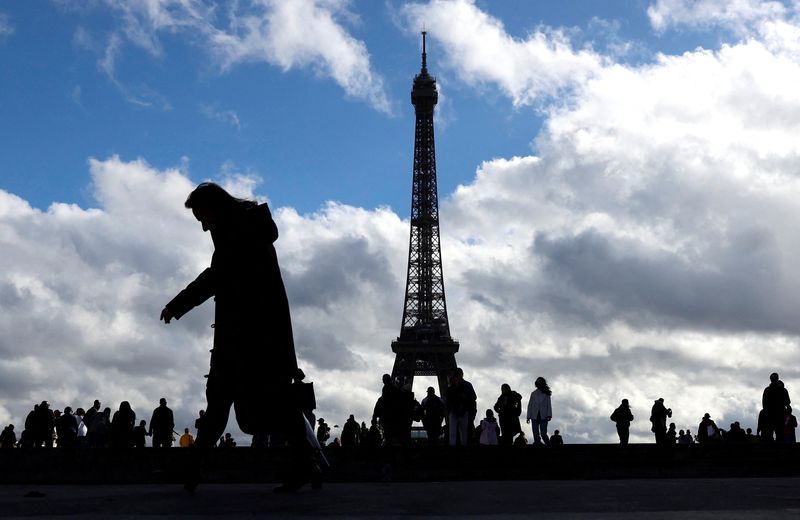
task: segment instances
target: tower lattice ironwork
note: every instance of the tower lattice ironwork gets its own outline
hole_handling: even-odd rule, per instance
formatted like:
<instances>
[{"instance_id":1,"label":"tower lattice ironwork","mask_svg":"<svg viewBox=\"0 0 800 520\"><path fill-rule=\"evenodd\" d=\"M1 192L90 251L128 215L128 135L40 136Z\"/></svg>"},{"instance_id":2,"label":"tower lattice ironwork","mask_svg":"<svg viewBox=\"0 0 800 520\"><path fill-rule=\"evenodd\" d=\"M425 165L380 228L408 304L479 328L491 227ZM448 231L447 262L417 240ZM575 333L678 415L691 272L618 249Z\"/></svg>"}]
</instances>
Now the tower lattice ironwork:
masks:
<instances>
[{"instance_id":1,"label":"tower lattice ironwork","mask_svg":"<svg viewBox=\"0 0 800 520\"><path fill-rule=\"evenodd\" d=\"M421 71L414 79L411 94L411 101L415 108L416 119L413 164L412 196L408 266L405 301L400 335L392 344L392 350L396 355L392 376L400 385L413 384L414 376L437 376L440 395L447 389L447 378L456 368L455 354L460 344L451 337L447 312L441 256L434 132L434 108L438 101L438 95L435 78L427 72L426 32L422 32L423 42Z\"/></svg>"}]
</instances>

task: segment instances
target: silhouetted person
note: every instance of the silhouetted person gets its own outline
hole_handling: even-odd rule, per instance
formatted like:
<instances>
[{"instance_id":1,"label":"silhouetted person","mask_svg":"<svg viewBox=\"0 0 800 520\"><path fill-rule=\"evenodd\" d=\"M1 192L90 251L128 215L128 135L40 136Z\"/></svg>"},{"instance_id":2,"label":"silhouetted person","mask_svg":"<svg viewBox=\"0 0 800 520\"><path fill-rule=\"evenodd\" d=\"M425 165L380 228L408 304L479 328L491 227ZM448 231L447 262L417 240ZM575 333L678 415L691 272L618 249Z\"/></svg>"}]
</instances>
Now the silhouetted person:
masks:
<instances>
[{"instance_id":1,"label":"silhouetted person","mask_svg":"<svg viewBox=\"0 0 800 520\"><path fill-rule=\"evenodd\" d=\"M426 432L428 445L438 445L442 432L442 423L444 419L446 411L444 403L441 398L437 396L433 387L428 387L426 396L421 403L421 418L423 426Z\"/></svg>"},{"instance_id":2,"label":"silhouetted person","mask_svg":"<svg viewBox=\"0 0 800 520\"><path fill-rule=\"evenodd\" d=\"M20 444L25 448L40 447L36 446L35 439L38 435L37 430L37 420L38 404L35 404L32 410L27 414L24 425L24 429L21 435Z\"/></svg>"},{"instance_id":3,"label":"silhouetted person","mask_svg":"<svg viewBox=\"0 0 800 520\"><path fill-rule=\"evenodd\" d=\"M406 440L406 419L405 409L408 403L407 394L396 386L389 374L384 374L382 377L383 386L381 395L376 403L373 414L373 418L378 419L382 427L386 444L404 444Z\"/></svg>"},{"instance_id":4,"label":"silhouetted person","mask_svg":"<svg viewBox=\"0 0 800 520\"><path fill-rule=\"evenodd\" d=\"M292 388L293 394L298 406L310 424L313 425L316 421L314 411L316 407L315 393L314 389L313 382L303 382L306 376L302 369L298 368L293 378Z\"/></svg>"},{"instance_id":5,"label":"silhouetted person","mask_svg":"<svg viewBox=\"0 0 800 520\"><path fill-rule=\"evenodd\" d=\"M136 422L136 415L128 401L121 401L118 411L113 414L111 425L111 433L110 444L112 448L122 448L126 449L133 446L133 432Z\"/></svg>"},{"instance_id":6,"label":"silhouetted person","mask_svg":"<svg viewBox=\"0 0 800 520\"><path fill-rule=\"evenodd\" d=\"M563 439L558 429L554 430L552 437L551 435L550 437L550 441L551 445L563 445L564 443Z\"/></svg>"},{"instance_id":7,"label":"silhouetted person","mask_svg":"<svg viewBox=\"0 0 800 520\"><path fill-rule=\"evenodd\" d=\"M146 437L149 435L146 426L146 420L141 420L138 426L133 429L133 443L134 447L138 448L142 448L146 447Z\"/></svg>"},{"instance_id":8,"label":"silhouetted person","mask_svg":"<svg viewBox=\"0 0 800 520\"><path fill-rule=\"evenodd\" d=\"M108 436L110 428L111 418L111 409L107 407L95 414L88 429L88 444L92 447L106 447L108 443Z\"/></svg>"},{"instance_id":9,"label":"silhouetted person","mask_svg":"<svg viewBox=\"0 0 800 520\"><path fill-rule=\"evenodd\" d=\"M87 432L92 425L92 421L97 414L100 413L100 401L95 398L93 406L88 409L83 417L83 424L85 424Z\"/></svg>"},{"instance_id":10,"label":"silhouetted person","mask_svg":"<svg viewBox=\"0 0 800 520\"><path fill-rule=\"evenodd\" d=\"M725 440L735 443L744 443L748 441L747 433L741 428L740 424L737 420L736 422L730 424L730 428L726 437Z\"/></svg>"},{"instance_id":11,"label":"silhouetted person","mask_svg":"<svg viewBox=\"0 0 800 520\"><path fill-rule=\"evenodd\" d=\"M786 411L791 403L788 392L784 386L777 373L770 374L770 383L763 392L762 399L762 407L766 412L766 422L764 430L764 435L767 440L775 440L779 442L782 440L782 433L784 429L784 420Z\"/></svg>"},{"instance_id":12,"label":"silhouetted person","mask_svg":"<svg viewBox=\"0 0 800 520\"><path fill-rule=\"evenodd\" d=\"M41 446L42 442L47 447L53 448L53 444L55 424L55 417L47 401L42 401L36 410L35 423L35 433L34 440L37 446Z\"/></svg>"},{"instance_id":13,"label":"silhouetted person","mask_svg":"<svg viewBox=\"0 0 800 520\"><path fill-rule=\"evenodd\" d=\"M210 448L226 426L232 405L240 429L247 434L280 433L290 443L292 460L290 472L283 475L282 491L294 491L320 472L313 464L312 453L305 436L305 422L295 400L290 398L292 379L298 369L293 339L289 305L273 243L278 239L278 231L267 204L235 198L215 183L202 183L190 194L185 203L205 230L210 232L215 249L210 266L162 309L161 318L168 324L173 317L177 319L213 296L215 300L214 343L206 388L207 406L203 428L197 432L196 447ZM187 482L187 489L193 490L197 482Z\"/></svg>"},{"instance_id":14,"label":"silhouetted person","mask_svg":"<svg viewBox=\"0 0 800 520\"><path fill-rule=\"evenodd\" d=\"M676 444L677 440L677 434L676 427L675 423L670 423L668 429L666 433L666 444Z\"/></svg>"},{"instance_id":15,"label":"silhouetted person","mask_svg":"<svg viewBox=\"0 0 800 520\"><path fill-rule=\"evenodd\" d=\"M86 444L86 438L88 431L88 429L84 421L84 418L86 413L84 409L79 407L75 412L75 416L77 437L77 444L83 448Z\"/></svg>"},{"instance_id":16,"label":"silhouetted person","mask_svg":"<svg viewBox=\"0 0 800 520\"><path fill-rule=\"evenodd\" d=\"M64 413L59 416L55 423L55 426L58 439L58 446L65 448L73 448L77 446L77 424L71 407L68 406L64 408Z\"/></svg>"},{"instance_id":17,"label":"silhouetted person","mask_svg":"<svg viewBox=\"0 0 800 520\"><path fill-rule=\"evenodd\" d=\"M368 442L369 433L369 429L366 424L366 422L362 421L360 428L359 434L360 440L360 444L367 444Z\"/></svg>"},{"instance_id":18,"label":"silhouetted person","mask_svg":"<svg viewBox=\"0 0 800 520\"><path fill-rule=\"evenodd\" d=\"M491 409L487 409L485 418L481 420L479 425L480 431L479 440L479 444L484 445L498 445L501 431L493 412Z\"/></svg>"},{"instance_id":19,"label":"silhouetted person","mask_svg":"<svg viewBox=\"0 0 800 520\"><path fill-rule=\"evenodd\" d=\"M769 419L767 410L761 409L758 416L757 421L757 430L756 434L760 441L765 442L769 442L772 438L767 436L770 435L771 431L769 424Z\"/></svg>"},{"instance_id":20,"label":"silhouetted person","mask_svg":"<svg viewBox=\"0 0 800 520\"><path fill-rule=\"evenodd\" d=\"M235 448L237 444L230 433L225 433L223 439L221 439L221 446L228 448Z\"/></svg>"},{"instance_id":21,"label":"silhouetted person","mask_svg":"<svg viewBox=\"0 0 800 520\"><path fill-rule=\"evenodd\" d=\"M343 426L341 436L341 442L342 446L358 446L360 439L360 427L352 414L351 414Z\"/></svg>"},{"instance_id":22,"label":"silhouetted person","mask_svg":"<svg viewBox=\"0 0 800 520\"><path fill-rule=\"evenodd\" d=\"M796 429L798 425L797 419L792 413L792 408L788 405L784 417L783 442L788 443L796 443Z\"/></svg>"},{"instance_id":23,"label":"silhouetted person","mask_svg":"<svg viewBox=\"0 0 800 520\"><path fill-rule=\"evenodd\" d=\"M179 440L179 447L183 448L187 447L191 447L195 442L195 438L190 434L189 428L185 428L183 434Z\"/></svg>"},{"instance_id":24,"label":"silhouetted person","mask_svg":"<svg viewBox=\"0 0 800 520\"><path fill-rule=\"evenodd\" d=\"M477 396L473 386L470 382L464 379L463 369L459 368L456 368L455 372L460 378L469 398L468 407L467 432L468 438L468 442L474 444L478 443L475 437L475 421L477 414Z\"/></svg>"},{"instance_id":25,"label":"silhouetted person","mask_svg":"<svg viewBox=\"0 0 800 520\"><path fill-rule=\"evenodd\" d=\"M159 406L153 410L149 427L149 435L152 435L152 444L155 449L161 447L168 448L172 446L173 438L173 431L175 426L173 413L171 409L167 407L167 399L161 398L159 402Z\"/></svg>"},{"instance_id":26,"label":"silhouetted person","mask_svg":"<svg viewBox=\"0 0 800 520\"><path fill-rule=\"evenodd\" d=\"M196 430L199 431L203 425L205 414L205 410L199 410L198 414L198 418L195 421L194 425Z\"/></svg>"},{"instance_id":27,"label":"silhouetted person","mask_svg":"<svg viewBox=\"0 0 800 520\"><path fill-rule=\"evenodd\" d=\"M660 398L655 400L651 412L650 420L651 424L651 430L655 435L655 440L657 444L663 444L667 442L666 434L667 432L667 426L666 422L668 417L672 417L672 410L664 406L664 398Z\"/></svg>"},{"instance_id":28,"label":"silhouetted person","mask_svg":"<svg viewBox=\"0 0 800 520\"><path fill-rule=\"evenodd\" d=\"M0 434L0 447L5 449L14 448L17 442L17 438L15 433L13 424L7 425Z\"/></svg>"},{"instance_id":29,"label":"silhouetted person","mask_svg":"<svg viewBox=\"0 0 800 520\"><path fill-rule=\"evenodd\" d=\"M502 445L512 445L513 439L516 435L522 431L519 419L521 412L521 404L522 398L520 394L512 390L509 384L501 384L501 393L496 402L493 408L498 415L500 431L502 432L499 442Z\"/></svg>"},{"instance_id":30,"label":"silhouetted person","mask_svg":"<svg viewBox=\"0 0 800 520\"><path fill-rule=\"evenodd\" d=\"M698 427L698 431L697 438L699 443L717 442L722 440L719 429L708 413L705 413Z\"/></svg>"},{"instance_id":31,"label":"silhouetted person","mask_svg":"<svg viewBox=\"0 0 800 520\"><path fill-rule=\"evenodd\" d=\"M320 445L324 447L326 443L330 438L330 428L323 418L317 420L318 423L316 435L318 441Z\"/></svg>"},{"instance_id":32,"label":"silhouetted person","mask_svg":"<svg viewBox=\"0 0 800 520\"><path fill-rule=\"evenodd\" d=\"M527 438L526 437L524 431L521 431L518 436L514 439L513 445L518 446L523 446L528 444Z\"/></svg>"},{"instance_id":33,"label":"silhouetted person","mask_svg":"<svg viewBox=\"0 0 800 520\"><path fill-rule=\"evenodd\" d=\"M446 394L445 402L448 414L449 434L449 445L454 446L458 444L466 447L468 440L468 427L471 403L475 394L471 386L464 385L463 372L456 370L450 381Z\"/></svg>"},{"instance_id":34,"label":"silhouetted person","mask_svg":"<svg viewBox=\"0 0 800 520\"><path fill-rule=\"evenodd\" d=\"M378 423L377 419L373 418L371 421L371 425L369 428L367 439L367 445L371 447L380 447L383 443L383 436Z\"/></svg>"},{"instance_id":35,"label":"silhouetted person","mask_svg":"<svg viewBox=\"0 0 800 520\"><path fill-rule=\"evenodd\" d=\"M631 411L628 399L622 399L620 406L616 408L610 417L611 420L616 423L616 429L620 440L620 444L629 444L630 425L634 418Z\"/></svg>"},{"instance_id":36,"label":"silhouetted person","mask_svg":"<svg viewBox=\"0 0 800 520\"><path fill-rule=\"evenodd\" d=\"M529 423L533 422L533 428L534 444L549 444L550 442L547 432L548 423L552 418L551 391L544 377L539 377L534 381L535 389L531 394L528 405L526 422Z\"/></svg>"}]
</instances>

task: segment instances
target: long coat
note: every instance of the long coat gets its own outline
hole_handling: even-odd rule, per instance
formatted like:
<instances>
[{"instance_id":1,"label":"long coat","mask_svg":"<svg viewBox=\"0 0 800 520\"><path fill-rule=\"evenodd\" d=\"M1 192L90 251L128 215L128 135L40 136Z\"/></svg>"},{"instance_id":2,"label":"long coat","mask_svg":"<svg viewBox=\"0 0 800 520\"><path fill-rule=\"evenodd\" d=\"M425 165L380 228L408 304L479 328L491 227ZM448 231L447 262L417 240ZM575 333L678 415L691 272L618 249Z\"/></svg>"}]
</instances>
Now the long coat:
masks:
<instances>
[{"instance_id":1,"label":"long coat","mask_svg":"<svg viewBox=\"0 0 800 520\"><path fill-rule=\"evenodd\" d=\"M210 265L168 304L167 308L178 319L190 310L213 296L215 301L214 343L207 392L233 393L234 400L247 400L264 404L287 398L282 392L290 384L297 367L288 301L273 244L278 237L278 231L267 204L241 204L222 218L210 231L215 249Z\"/></svg>"}]
</instances>

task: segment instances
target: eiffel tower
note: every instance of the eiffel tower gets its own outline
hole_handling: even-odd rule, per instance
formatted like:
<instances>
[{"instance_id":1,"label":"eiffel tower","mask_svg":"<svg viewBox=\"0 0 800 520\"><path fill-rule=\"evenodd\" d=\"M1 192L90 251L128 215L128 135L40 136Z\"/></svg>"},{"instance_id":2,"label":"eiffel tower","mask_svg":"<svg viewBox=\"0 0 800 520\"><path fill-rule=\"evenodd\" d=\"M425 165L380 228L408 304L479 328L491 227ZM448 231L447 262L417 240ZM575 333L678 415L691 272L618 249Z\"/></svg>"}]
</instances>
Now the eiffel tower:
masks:
<instances>
[{"instance_id":1,"label":"eiffel tower","mask_svg":"<svg viewBox=\"0 0 800 520\"><path fill-rule=\"evenodd\" d=\"M438 96L435 78L429 75L427 68L426 43L426 32L422 31L422 63L420 73L415 76L411 93L411 101L415 108L416 119L413 164L412 198L407 280L403 315L400 335L391 345L396 356L391 378L401 386L412 385L415 376L436 376L439 384L439 395L443 396L447 386L447 379L456 368L455 354L459 349L459 343L451 337L447 313L441 257L433 115Z\"/></svg>"}]
</instances>

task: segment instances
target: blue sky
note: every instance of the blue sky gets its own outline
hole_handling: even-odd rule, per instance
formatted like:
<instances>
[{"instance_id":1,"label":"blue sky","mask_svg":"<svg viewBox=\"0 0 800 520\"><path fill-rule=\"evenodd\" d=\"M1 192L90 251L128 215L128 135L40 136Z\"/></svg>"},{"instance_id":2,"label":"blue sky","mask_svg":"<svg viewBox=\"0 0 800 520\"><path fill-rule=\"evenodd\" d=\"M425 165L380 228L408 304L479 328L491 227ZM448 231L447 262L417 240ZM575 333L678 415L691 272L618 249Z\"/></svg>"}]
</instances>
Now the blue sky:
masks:
<instances>
[{"instance_id":1,"label":"blue sky","mask_svg":"<svg viewBox=\"0 0 800 520\"><path fill-rule=\"evenodd\" d=\"M387 205L404 215L408 210L413 114L408 95L412 78L419 68L419 29L401 18L402 2L346 2L342 25L366 45L373 71L382 77L391 113L381 112L362 99L347 95L336 82L302 66L288 71L263 62L237 64L225 70L210 55L207 44L190 30L153 30L159 49L158 56L125 38L121 11L103 2L65 3L38 1L8 3L4 11L15 32L0 45L2 72L0 138L6 143L1 186L43 209L56 200L89 205L87 158L104 158L116 154L128 161L139 157L162 169L188 160L193 180L212 178L229 169L261 177L260 193L267 193L276 204L292 206L303 212L317 210L327 199L368 207ZM431 27L430 59L432 72L439 77L444 100L437 134L441 189L444 196L472 178L481 160L528 154L543 119L534 106L515 107L497 90L463 85L448 66L436 40L436 27ZM635 42L640 48L625 59L648 60L656 50L689 51L708 36L694 31L656 36L649 29L645 2L507 2L478 2L486 12L502 21L510 35L522 38L541 25L569 30L578 46L594 43L603 48L611 37ZM112 79L101 63L114 38L119 38ZM603 31L599 20L616 26L615 36Z\"/></svg>"},{"instance_id":2,"label":"blue sky","mask_svg":"<svg viewBox=\"0 0 800 520\"><path fill-rule=\"evenodd\" d=\"M33 403L50 398L56 408L129 400L136 411L147 410L166 395L185 427L204 404L202 375L207 372L213 305L209 302L168 327L157 321L161 308L210 261L211 242L181 204L200 180L218 180L238 195L268 199L282 234L276 244L291 306L298 358L317 387L318 413L336 425L352 413L368 422L383 373L392 370L391 342L399 332L406 272L414 117L408 93L420 63L420 28L429 31L429 68L439 81L436 130L443 259L451 331L462 345L456 359L478 391L480 411L492 405L504 381L527 397L538 374L547 377L554 391L554 422L569 442L614 442L614 427L607 418L623 396L634 406L633 440L650 441L648 410L662 396L679 428L696 427L705 412L725 426L736 420L753 428L769 373L778 369L791 395L799 386L800 233L800 205L800 3L770 0L492 1L198 0L0 2L0 393L0 422L21 422Z\"/></svg>"}]
</instances>

